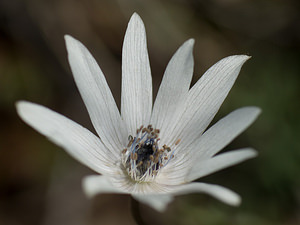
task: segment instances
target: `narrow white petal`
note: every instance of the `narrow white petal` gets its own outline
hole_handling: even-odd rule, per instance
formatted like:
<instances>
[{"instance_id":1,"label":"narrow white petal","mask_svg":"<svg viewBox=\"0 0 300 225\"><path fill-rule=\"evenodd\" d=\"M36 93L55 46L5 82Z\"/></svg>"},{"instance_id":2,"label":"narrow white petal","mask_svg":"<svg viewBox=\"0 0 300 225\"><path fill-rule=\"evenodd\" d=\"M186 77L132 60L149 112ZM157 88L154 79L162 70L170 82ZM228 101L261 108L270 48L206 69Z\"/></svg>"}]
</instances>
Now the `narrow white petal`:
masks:
<instances>
[{"instance_id":1,"label":"narrow white petal","mask_svg":"<svg viewBox=\"0 0 300 225\"><path fill-rule=\"evenodd\" d=\"M137 128L144 124L147 125L150 119L152 107L152 82L150 66L147 49L146 36L144 25L140 17L135 12L129 22L125 36L123 45L122 58L122 90L121 109L121 113L129 131L129 134L134 135Z\"/></svg>"},{"instance_id":2,"label":"narrow white petal","mask_svg":"<svg viewBox=\"0 0 300 225\"><path fill-rule=\"evenodd\" d=\"M162 135L167 133L167 127L172 119L172 118L177 117L176 110L179 111L180 107L187 96L190 86L192 78L194 62L192 53L194 44L194 40L190 39L183 44L176 52L173 56L168 64L156 98L151 119L151 124L155 127L160 129Z\"/></svg>"},{"instance_id":3,"label":"narrow white petal","mask_svg":"<svg viewBox=\"0 0 300 225\"><path fill-rule=\"evenodd\" d=\"M245 107L236 110L232 112L225 117L220 120L210 128L199 138L194 141L194 142L187 146L182 145L180 151L178 151L175 158L171 161L169 166L161 173L164 179L159 179L158 183L166 183L163 181L174 184L182 183L185 179L185 174L189 171L195 161L199 166L204 160L208 159L221 150L226 146L235 138L241 133L256 119L259 114L261 110L256 107Z\"/></svg>"},{"instance_id":4,"label":"narrow white petal","mask_svg":"<svg viewBox=\"0 0 300 225\"><path fill-rule=\"evenodd\" d=\"M178 117L177 122L174 122L175 128L169 130L174 134L172 142L175 142L177 138L181 139L181 145L188 145L198 138L210 123L230 90L236 79L244 62L249 58L249 56L243 55L237 55L235 56L231 56L223 59L210 68L192 88L189 92L182 115Z\"/></svg>"},{"instance_id":5,"label":"narrow white petal","mask_svg":"<svg viewBox=\"0 0 300 225\"><path fill-rule=\"evenodd\" d=\"M152 195L139 195L135 194L133 195L132 195L135 199L151 207L160 212L162 212L166 210L168 204L174 200L173 196L168 194Z\"/></svg>"},{"instance_id":6,"label":"narrow white petal","mask_svg":"<svg viewBox=\"0 0 300 225\"><path fill-rule=\"evenodd\" d=\"M101 175L92 175L84 177L83 182L82 180L83 189L85 193L88 197L93 197L98 194L106 194L111 193L122 194L127 193L124 191L119 189L112 185L112 184L109 179L105 176Z\"/></svg>"},{"instance_id":7,"label":"narrow white petal","mask_svg":"<svg viewBox=\"0 0 300 225\"><path fill-rule=\"evenodd\" d=\"M203 153L199 153L205 157L211 157L222 149L241 133L249 127L257 118L261 111L258 107L245 107L236 110L232 112L222 119L220 120L203 134L196 145L203 149Z\"/></svg>"},{"instance_id":8,"label":"narrow white petal","mask_svg":"<svg viewBox=\"0 0 300 225\"><path fill-rule=\"evenodd\" d=\"M235 165L253 157L257 156L257 152L254 150L250 148L244 148L246 149L242 149L228 152L217 155L212 158L208 159L204 161L195 161L194 164L186 178L186 182L188 182L199 178L210 174L228 167Z\"/></svg>"},{"instance_id":9,"label":"narrow white petal","mask_svg":"<svg viewBox=\"0 0 300 225\"><path fill-rule=\"evenodd\" d=\"M70 36L66 35L65 37L68 53L68 57L75 81L91 118L92 123L101 139L106 146L117 155L125 144L127 134L122 120L121 119L118 109L102 72L96 61L90 53L81 43Z\"/></svg>"},{"instance_id":10,"label":"narrow white petal","mask_svg":"<svg viewBox=\"0 0 300 225\"><path fill-rule=\"evenodd\" d=\"M114 159L111 155L110 151L103 145L98 137L83 127L69 119L51 110L37 104L21 101L16 104L18 115L28 124L55 143L66 150L71 155L79 161L97 172L104 174L109 174L113 173Z\"/></svg>"},{"instance_id":11,"label":"narrow white petal","mask_svg":"<svg viewBox=\"0 0 300 225\"><path fill-rule=\"evenodd\" d=\"M189 149L192 149L191 154L194 156L192 157L200 159L200 157L204 159L211 157L215 154L221 150L226 146L235 138L250 126L257 118L261 111L258 107L245 107L236 110L232 112L225 117L220 120L210 128L197 140L189 146Z\"/></svg>"},{"instance_id":12,"label":"narrow white petal","mask_svg":"<svg viewBox=\"0 0 300 225\"><path fill-rule=\"evenodd\" d=\"M252 124L260 113L262 111L257 107L243 107L232 112L220 120L206 131L197 139L189 145L181 146L180 152L191 155L185 158L186 160L195 159L195 157L198 161L203 160L211 157L215 154L221 150L226 146L235 138ZM177 159L173 160L176 161Z\"/></svg>"},{"instance_id":13,"label":"narrow white petal","mask_svg":"<svg viewBox=\"0 0 300 225\"><path fill-rule=\"evenodd\" d=\"M193 182L193 183L186 184L178 186L178 187L174 194L179 195L193 193L197 192L204 193L208 194L225 203L230 205L237 206L240 204L241 200L240 196L234 192L224 187L217 185L202 183L197 182Z\"/></svg>"}]
</instances>

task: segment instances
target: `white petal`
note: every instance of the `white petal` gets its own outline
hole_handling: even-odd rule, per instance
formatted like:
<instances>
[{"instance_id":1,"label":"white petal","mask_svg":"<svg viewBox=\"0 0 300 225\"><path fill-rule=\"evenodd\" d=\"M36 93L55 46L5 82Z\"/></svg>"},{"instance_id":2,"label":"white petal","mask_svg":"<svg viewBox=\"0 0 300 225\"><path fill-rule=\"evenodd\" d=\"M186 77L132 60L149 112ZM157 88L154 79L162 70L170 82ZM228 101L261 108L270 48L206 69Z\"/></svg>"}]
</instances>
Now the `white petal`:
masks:
<instances>
[{"instance_id":1,"label":"white petal","mask_svg":"<svg viewBox=\"0 0 300 225\"><path fill-rule=\"evenodd\" d=\"M173 56L168 64L156 98L154 106L151 120L151 124L155 127L160 129L162 135L168 135L167 132L168 131L166 126L169 125L173 117L177 117L176 110L179 109L185 99L190 87L190 84L192 79L194 62L192 53L194 44L194 40L190 39L183 44L176 52Z\"/></svg>"},{"instance_id":2,"label":"white petal","mask_svg":"<svg viewBox=\"0 0 300 225\"><path fill-rule=\"evenodd\" d=\"M132 195L135 199L151 207L160 212L162 212L166 210L168 204L174 200L173 196L168 194L152 195L139 195L135 194L133 195Z\"/></svg>"},{"instance_id":3,"label":"white petal","mask_svg":"<svg viewBox=\"0 0 300 225\"><path fill-rule=\"evenodd\" d=\"M243 107L232 112L220 120L205 132L197 139L189 145L181 146L180 152L191 155L185 158L187 160L195 159L195 158L199 161L209 158L218 152L226 146L235 138L252 124L260 113L262 111L257 107ZM177 159L174 159L175 162Z\"/></svg>"},{"instance_id":4,"label":"white petal","mask_svg":"<svg viewBox=\"0 0 300 225\"><path fill-rule=\"evenodd\" d=\"M122 190L125 192L133 194L139 194L143 195L150 194L154 195L157 194L163 194L167 193L172 192L173 188L173 187L167 184L160 184L154 181L155 182L141 182L139 183L132 180L129 176L124 174L124 173L115 174L115 175L109 178L114 187L119 188L117 189Z\"/></svg>"},{"instance_id":5,"label":"white petal","mask_svg":"<svg viewBox=\"0 0 300 225\"><path fill-rule=\"evenodd\" d=\"M174 122L175 126L174 131L170 129L174 136L172 141L175 142L179 137L181 140L180 145L188 145L198 138L210 123L230 90L239 73L242 66L249 56L241 55L231 56L223 59L210 68L191 89L188 94L188 98L187 98L182 116L178 117L177 122Z\"/></svg>"},{"instance_id":6,"label":"white petal","mask_svg":"<svg viewBox=\"0 0 300 225\"><path fill-rule=\"evenodd\" d=\"M244 148L246 149L242 149L228 152L217 155L214 157L205 161L201 161L196 164L194 164L190 172L186 178L186 182L188 182L210 174L236 164L241 163L241 162L254 157L257 156L257 152L254 150L250 148Z\"/></svg>"},{"instance_id":7,"label":"white petal","mask_svg":"<svg viewBox=\"0 0 300 225\"><path fill-rule=\"evenodd\" d=\"M188 171L194 164L201 165L203 161L211 157L222 149L230 143L237 136L241 133L256 119L259 114L261 110L256 107L245 107L234 111L229 114L225 117L220 120L205 132L201 137L197 139L191 144L187 146L181 145L180 151L176 152L176 157L172 159L169 166L161 173L165 179L158 180L159 183L164 183L164 181L174 184L182 183L185 179L185 176Z\"/></svg>"},{"instance_id":8,"label":"white petal","mask_svg":"<svg viewBox=\"0 0 300 225\"><path fill-rule=\"evenodd\" d=\"M75 81L91 118L93 125L104 144L113 152L114 151L115 156L119 155L120 151L125 144L127 134L122 120L121 119L118 109L102 72L96 61L86 48L81 43L70 36L66 35L65 37L68 53L68 57Z\"/></svg>"},{"instance_id":9,"label":"white petal","mask_svg":"<svg viewBox=\"0 0 300 225\"><path fill-rule=\"evenodd\" d=\"M150 66L147 49L146 36L144 25L140 17L135 12L129 22L125 36L123 45L122 58L122 88L121 111L122 117L126 124L130 134L133 135L136 133L136 129L142 125L148 125L150 118L152 106L152 82Z\"/></svg>"},{"instance_id":10,"label":"white petal","mask_svg":"<svg viewBox=\"0 0 300 225\"><path fill-rule=\"evenodd\" d=\"M42 106L32 103L21 101L16 104L18 115L28 124L55 143L63 148L71 155L79 161L97 172L104 174L109 174L113 173L114 159L111 155L110 151L102 144L99 138L89 131L71 120L55 112Z\"/></svg>"},{"instance_id":11,"label":"white petal","mask_svg":"<svg viewBox=\"0 0 300 225\"><path fill-rule=\"evenodd\" d=\"M126 191L125 188L120 189L113 184L114 182L109 179L105 176L97 175L90 175L92 176L88 176L83 179L83 189L87 196L89 197L93 197L98 194L106 194L110 193L121 194L130 194L130 192ZM132 194L132 197L141 202L157 210L163 212L166 208L168 203L170 203L173 199L172 195L166 194L154 194L153 191L149 190L149 194ZM145 185L143 184L135 184L138 186Z\"/></svg>"},{"instance_id":12,"label":"white petal","mask_svg":"<svg viewBox=\"0 0 300 225\"><path fill-rule=\"evenodd\" d=\"M119 189L112 185L112 184L109 179L105 176L97 175L92 175L84 177L83 182L82 180L83 189L85 193L88 197L93 197L98 194L106 194L111 193L122 194L127 193L124 191Z\"/></svg>"},{"instance_id":13,"label":"white petal","mask_svg":"<svg viewBox=\"0 0 300 225\"><path fill-rule=\"evenodd\" d=\"M196 155L201 157L206 158L210 157L217 153L227 145L235 138L250 126L254 122L261 111L258 107L245 107L236 110L232 112L222 119L220 120L205 132L199 139L192 148L198 146L200 150L198 154L195 152Z\"/></svg>"},{"instance_id":14,"label":"white petal","mask_svg":"<svg viewBox=\"0 0 300 225\"><path fill-rule=\"evenodd\" d=\"M240 204L241 200L240 196L234 192L228 189L218 185L217 185L195 182L192 183L186 184L178 186L178 188L174 194L177 195L187 194L191 193L200 192L208 194L225 203L230 205L237 206Z\"/></svg>"},{"instance_id":15,"label":"white petal","mask_svg":"<svg viewBox=\"0 0 300 225\"><path fill-rule=\"evenodd\" d=\"M245 107L236 110L232 112L225 117L220 120L210 128L197 140L188 148L193 149L192 154L193 158L197 158L200 159L200 157L204 159L212 156L218 152L226 146L235 138L241 133L249 127L257 118L261 111L258 107Z\"/></svg>"}]
</instances>

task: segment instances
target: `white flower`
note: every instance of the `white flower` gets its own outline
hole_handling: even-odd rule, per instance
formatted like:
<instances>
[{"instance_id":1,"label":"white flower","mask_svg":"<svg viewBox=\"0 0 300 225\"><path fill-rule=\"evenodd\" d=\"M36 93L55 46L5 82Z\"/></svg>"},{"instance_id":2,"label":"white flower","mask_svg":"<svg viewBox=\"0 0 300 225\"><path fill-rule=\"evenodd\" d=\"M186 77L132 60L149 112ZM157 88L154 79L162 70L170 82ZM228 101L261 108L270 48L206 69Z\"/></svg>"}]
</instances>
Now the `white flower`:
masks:
<instances>
[{"instance_id":1,"label":"white flower","mask_svg":"<svg viewBox=\"0 0 300 225\"><path fill-rule=\"evenodd\" d=\"M59 114L39 105L23 101L17 103L17 110L21 118L35 129L63 148L76 159L101 175L94 175L84 178L83 183L84 190L90 197L100 193L125 193L130 194L136 199L162 211L175 195L199 192L206 193L230 205L239 205L240 197L235 193L221 186L191 181L256 156L256 152L250 147L215 155L250 125L256 118L261 111L256 107L245 107L234 111L205 131L221 105L236 79L243 64L250 57L243 55L231 56L223 59L210 68L190 90L190 85L193 72L193 59L192 52L194 39L188 40L178 49L168 64L155 101L152 108L152 81L146 43L145 29L142 21L137 14L133 14L128 25L124 40L122 58L122 81L121 114L120 114L101 70L90 53L80 42L69 36L65 36L70 65L77 85L98 136L78 124Z\"/></svg>"}]
</instances>

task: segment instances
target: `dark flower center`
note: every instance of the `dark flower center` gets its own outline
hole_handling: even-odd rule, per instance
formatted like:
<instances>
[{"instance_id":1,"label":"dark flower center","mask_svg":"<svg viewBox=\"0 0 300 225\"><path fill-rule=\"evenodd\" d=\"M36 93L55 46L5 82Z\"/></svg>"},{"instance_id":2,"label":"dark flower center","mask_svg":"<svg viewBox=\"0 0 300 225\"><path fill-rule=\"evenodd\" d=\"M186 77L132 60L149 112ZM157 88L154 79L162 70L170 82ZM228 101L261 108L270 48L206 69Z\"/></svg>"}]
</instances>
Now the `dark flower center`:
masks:
<instances>
[{"instance_id":1,"label":"dark flower center","mask_svg":"<svg viewBox=\"0 0 300 225\"><path fill-rule=\"evenodd\" d=\"M128 142L127 148L123 149L122 154L122 159L123 165L128 174L134 180L140 182L153 180L161 168L165 166L173 156L173 152L171 152L171 148L165 145L163 145L160 149L158 143L160 139L158 138L160 130L156 129L153 129L151 125L149 125L146 127L141 126L137 131L135 137L129 136L128 138L129 144Z\"/></svg>"}]
</instances>

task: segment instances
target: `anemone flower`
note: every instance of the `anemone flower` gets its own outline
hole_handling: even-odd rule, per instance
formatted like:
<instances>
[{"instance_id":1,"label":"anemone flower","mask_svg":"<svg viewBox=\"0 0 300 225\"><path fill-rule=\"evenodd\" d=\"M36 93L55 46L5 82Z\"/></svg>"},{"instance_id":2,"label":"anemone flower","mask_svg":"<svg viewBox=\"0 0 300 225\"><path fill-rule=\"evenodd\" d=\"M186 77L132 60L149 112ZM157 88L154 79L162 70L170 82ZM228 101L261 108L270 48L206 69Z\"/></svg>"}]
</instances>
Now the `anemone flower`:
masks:
<instances>
[{"instance_id":1,"label":"anemone flower","mask_svg":"<svg viewBox=\"0 0 300 225\"><path fill-rule=\"evenodd\" d=\"M30 102L23 101L17 102L17 110L21 118L28 124L55 143L66 150L73 157L99 174L87 176L83 180L83 189L88 196L93 196L97 194L110 193L129 194L135 199L148 205L160 211L164 210L169 202L173 200L174 196L196 192L208 194L230 205L239 205L240 197L232 191L218 185L192 181L222 169L256 156L256 151L250 148L244 148L237 150L216 154L250 125L260 113L260 109L256 107L246 107L233 111L208 129L207 128L230 90L238 75L242 66L249 57L245 55L237 55L226 57L215 64L190 88L193 71L193 59L192 52L194 43L193 39L187 40L174 54L167 66L155 101L152 107L152 80L146 42L145 28L141 18L135 13L130 19L124 39L122 54L122 74L121 113L118 109L102 72L92 55L81 43L70 36L65 36L69 62L76 83L98 136L71 120L47 108Z\"/></svg>"}]
</instances>

